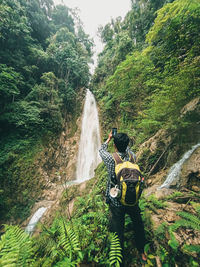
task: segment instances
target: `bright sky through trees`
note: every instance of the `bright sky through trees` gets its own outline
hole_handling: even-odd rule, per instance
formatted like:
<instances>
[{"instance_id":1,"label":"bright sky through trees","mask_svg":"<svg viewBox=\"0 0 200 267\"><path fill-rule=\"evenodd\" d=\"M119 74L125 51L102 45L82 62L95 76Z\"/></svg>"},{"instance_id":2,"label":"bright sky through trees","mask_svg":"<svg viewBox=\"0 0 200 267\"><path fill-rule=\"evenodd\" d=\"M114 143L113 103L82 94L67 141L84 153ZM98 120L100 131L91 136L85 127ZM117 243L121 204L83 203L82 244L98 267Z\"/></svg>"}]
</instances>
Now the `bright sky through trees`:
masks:
<instances>
[{"instance_id":1,"label":"bright sky through trees","mask_svg":"<svg viewBox=\"0 0 200 267\"><path fill-rule=\"evenodd\" d=\"M75 8L76 7L80 9L79 16L84 25L84 29L86 33L90 35L94 40L96 46L95 49L95 54L94 59L96 63L96 57L99 52L101 52L102 48L103 48L102 44L100 40L97 36L97 30L100 25L104 25L110 22L111 18L115 18L119 16L124 17L130 8L131 6L131 1L129 0L53 0L56 5L61 3L71 8Z\"/></svg>"}]
</instances>

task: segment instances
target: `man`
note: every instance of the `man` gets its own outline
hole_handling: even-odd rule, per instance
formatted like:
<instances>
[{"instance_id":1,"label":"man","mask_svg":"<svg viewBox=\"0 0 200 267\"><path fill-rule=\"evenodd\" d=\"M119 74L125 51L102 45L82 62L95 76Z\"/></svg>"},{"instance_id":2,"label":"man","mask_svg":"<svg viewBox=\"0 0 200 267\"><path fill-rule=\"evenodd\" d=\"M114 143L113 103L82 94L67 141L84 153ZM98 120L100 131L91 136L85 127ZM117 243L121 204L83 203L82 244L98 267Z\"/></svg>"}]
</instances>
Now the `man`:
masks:
<instances>
[{"instance_id":1,"label":"man","mask_svg":"<svg viewBox=\"0 0 200 267\"><path fill-rule=\"evenodd\" d=\"M100 155L106 166L108 171L108 178L106 192L106 202L109 206L111 215L111 231L116 232L120 240L121 246L123 251L124 243L124 230L125 214L129 215L133 223L135 235L136 246L141 256L141 261L147 261L146 257L144 253L145 238L143 222L142 222L139 205L137 204L134 206L123 206L118 198L113 198L109 193L111 188L116 184L117 184L115 172L115 161L112 155L107 151L108 145L112 138L114 139L114 147L123 161L130 161L130 153L135 160L136 158L135 154L128 148L129 138L126 134L122 133L118 133L113 136L111 131L106 142L102 144L99 151Z\"/></svg>"}]
</instances>

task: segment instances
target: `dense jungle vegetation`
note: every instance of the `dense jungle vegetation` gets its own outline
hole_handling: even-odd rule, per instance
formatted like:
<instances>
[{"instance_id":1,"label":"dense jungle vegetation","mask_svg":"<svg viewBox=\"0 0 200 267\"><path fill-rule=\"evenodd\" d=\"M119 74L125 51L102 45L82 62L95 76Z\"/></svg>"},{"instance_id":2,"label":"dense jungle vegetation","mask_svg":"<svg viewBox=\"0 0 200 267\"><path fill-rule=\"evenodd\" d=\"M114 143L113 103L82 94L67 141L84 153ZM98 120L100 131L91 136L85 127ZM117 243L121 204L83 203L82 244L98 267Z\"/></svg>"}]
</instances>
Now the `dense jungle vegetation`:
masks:
<instances>
[{"instance_id":1,"label":"dense jungle vegetation","mask_svg":"<svg viewBox=\"0 0 200 267\"><path fill-rule=\"evenodd\" d=\"M200 10L198 1L185 1L132 1L132 9L127 15L123 21L119 18L106 25L103 29L99 29L102 40L105 44L105 48L99 57L99 63L92 78L92 87L95 91L100 104L103 110L103 122L105 122L105 126L112 124L113 118L118 118L119 128L130 130L129 134L136 138L137 143L141 143L161 128L167 128L173 130L191 126L191 118L180 120L180 112L184 105L199 94L199 53L199 20Z\"/></svg>"},{"instance_id":2,"label":"dense jungle vegetation","mask_svg":"<svg viewBox=\"0 0 200 267\"><path fill-rule=\"evenodd\" d=\"M29 170L35 155L41 148L41 144L48 143L49 137L59 134L68 114L74 114L79 106L76 101L80 88L87 87L89 80L89 69L88 64L91 60L92 41L84 31L81 23L76 13L65 6L59 5L55 7L52 0L6 0L0 2L0 108L0 135L1 139L0 150L0 180L1 184L0 203L0 219L23 216L21 211L26 209L24 216L32 202L30 195L31 188L38 183L33 170ZM35 185L29 183L33 178Z\"/></svg>"},{"instance_id":3,"label":"dense jungle vegetation","mask_svg":"<svg viewBox=\"0 0 200 267\"><path fill-rule=\"evenodd\" d=\"M1 146L0 155L0 180L1 184L0 197L1 220L10 220L14 217L25 218L34 200L30 196L31 189L36 186L37 180L30 183L35 174L29 167L42 144L47 143L52 136L58 136L68 115L80 112L78 98L81 88L89 86L95 95L99 105L101 126L104 131L103 139L114 124L122 131L127 132L137 147L161 129L174 136L173 142L177 143L179 154L200 139L195 130L199 117L194 113L181 116L182 108L193 99L200 95L200 33L200 0L132 0L131 9L122 21L121 17L114 19L104 27L99 27L99 34L105 46L99 57L95 72L90 80L88 64L92 56L92 41L84 31L77 15L65 6L54 6L52 0L0 0L0 95L0 125ZM87 182L86 188L80 193L77 186L72 186L64 192L59 210L52 224L40 226L40 235L31 237L16 225L5 225L0 243L0 267L7 266L119 266L121 259L121 251L117 237L108 232L108 209L104 198L106 183L106 170L104 165L100 164L93 179ZM186 197L182 192L177 192L161 200L156 199L153 195L141 198L140 202L148 243L145 248L148 259L146 266L172 267L177 266L199 266L200 246L187 244L176 239L176 232L183 229L194 232L198 237L200 230L200 213L199 194L189 190ZM157 210L167 212L170 206L166 201L187 199L187 205L192 213L184 210L178 212L179 219L169 225L164 221L156 230L152 227L151 214ZM140 266L139 258L130 231L130 221L127 219L125 236L126 266ZM143 170L147 176L160 155L155 154L152 158L140 159L141 164L145 163ZM76 197L72 217L67 212L70 201ZM165 166L169 167L172 162L161 163L160 169Z\"/></svg>"}]
</instances>

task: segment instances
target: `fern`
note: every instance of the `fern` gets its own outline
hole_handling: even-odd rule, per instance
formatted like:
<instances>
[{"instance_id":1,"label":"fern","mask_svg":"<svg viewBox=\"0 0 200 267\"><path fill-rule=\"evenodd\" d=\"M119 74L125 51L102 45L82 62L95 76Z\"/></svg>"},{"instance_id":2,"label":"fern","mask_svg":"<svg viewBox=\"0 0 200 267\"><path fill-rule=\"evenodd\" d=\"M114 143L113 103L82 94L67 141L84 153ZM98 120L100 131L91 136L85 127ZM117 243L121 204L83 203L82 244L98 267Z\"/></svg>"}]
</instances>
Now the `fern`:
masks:
<instances>
[{"instance_id":1,"label":"fern","mask_svg":"<svg viewBox=\"0 0 200 267\"><path fill-rule=\"evenodd\" d=\"M177 223L181 226L187 227L188 228L192 228L192 229L200 231L200 220L199 216L197 216L187 212L181 211L182 212L177 212L178 215L184 219L177 221Z\"/></svg>"},{"instance_id":2,"label":"fern","mask_svg":"<svg viewBox=\"0 0 200 267\"><path fill-rule=\"evenodd\" d=\"M161 240L165 238L165 233L167 228L167 224L168 223L164 222L160 224L157 228L155 232L155 236L159 239Z\"/></svg>"},{"instance_id":3,"label":"fern","mask_svg":"<svg viewBox=\"0 0 200 267\"><path fill-rule=\"evenodd\" d=\"M186 243L183 247L183 250L189 253L194 253L192 252L199 254L200 254L200 245L186 245Z\"/></svg>"},{"instance_id":4,"label":"fern","mask_svg":"<svg viewBox=\"0 0 200 267\"><path fill-rule=\"evenodd\" d=\"M76 235L69 225L67 225L65 221L62 219L58 228L59 238L59 246L65 249L66 252L69 253L70 258L72 258L73 251L74 252L79 252L81 251L80 246L78 239Z\"/></svg>"},{"instance_id":5,"label":"fern","mask_svg":"<svg viewBox=\"0 0 200 267\"><path fill-rule=\"evenodd\" d=\"M182 211L176 213L183 218L179 220L174 224L169 227L169 231L170 239L168 242L169 246L176 252L179 246L179 242L176 239L174 235L174 232L180 227L190 228L191 229L200 231L200 217L198 211L199 213L199 206L200 205L192 203L193 206L197 212L198 213L197 216L188 212ZM183 251L191 255L193 254L191 253L200 253L200 246L196 245L184 245L183 247Z\"/></svg>"},{"instance_id":6,"label":"fern","mask_svg":"<svg viewBox=\"0 0 200 267\"><path fill-rule=\"evenodd\" d=\"M178 247L179 247L179 243L176 239L174 235L173 229L174 230L170 225L169 230L169 234L171 239L168 241L168 245L174 250L177 251Z\"/></svg>"},{"instance_id":7,"label":"fern","mask_svg":"<svg viewBox=\"0 0 200 267\"><path fill-rule=\"evenodd\" d=\"M60 254L59 249L57 245L57 241L55 235L52 230L48 229L48 231L43 225L43 231L38 240L37 238L35 242L36 242L37 249L40 253L41 255L50 256L52 260L55 260L57 256L61 255Z\"/></svg>"},{"instance_id":8,"label":"fern","mask_svg":"<svg viewBox=\"0 0 200 267\"><path fill-rule=\"evenodd\" d=\"M111 235L111 240L109 257L110 265L113 266L119 267L122 262L122 250L121 248L119 239L116 233L112 234Z\"/></svg>"},{"instance_id":9,"label":"fern","mask_svg":"<svg viewBox=\"0 0 200 267\"><path fill-rule=\"evenodd\" d=\"M191 202L191 204L197 213L200 218L200 204L195 202Z\"/></svg>"},{"instance_id":10,"label":"fern","mask_svg":"<svg viewBox=\"0 0 200 267\"><path fill-rule=\"evenodd\" d=\"M17 226L5 226L5 233L2 235L0 243L0 266L7 267L7 266L12 267L22 267L29 266L33 262L32 258L33 252L32 242L27 233L26 233L21 229Z\"/></svg>"},{"instance_id":11,"label":"fern","mask_svg":"<svg viewBox=\"0 0 200 267\"><path fill-rule=\"evenodd\" d=\"M176 191L166 197L167 200L172 200L178 197L182 197L184 194L183 193L179 191Z\"/></svg>"},{"instance_id":12,"label":"fern","mask_svg":"<svg viewBox=\"0 0 200 267\"><path fill-rule=\"evenodd\" d=\"M148 209L152 210L153 212L157 214L159 212L156 210L161 209L162 209L167 206L167 204L161 200L158 200L155 195L152 195L146 199L147 203L147 205L146 205Z\"/></svg>"},{"instance_id":13,"label":"fern","mask_svg":"<svg viewBox=\"0 0 200 267\"><path fill-rule=\"evenodd\" d=\"M76 234L70 224L69 226L63 218L56 218L53 223L51 229L47 229L43 224L43 228L44 230L43 232L39 239L39 245L37 245L41 255L44 257L50 257L52 262L56 263L57 265L55 266L62 266L62 262L68 263L67 264L67 266L75 266L83 259L83 255L81 251L79 242Z\"/></svg>"},{"instance_id":14,"label":"fern","mask_svg":"<svg viewBox=\"0 0 200 267\"><path fill-rule=\"evenodd\" d=\"M169 254L167 250L162 246L159 246L159 255L162 262L164 262L168 260L168 256Z\"/></svg>"},{"instance_id":15,"label":"fern","mask_svg":"<svg viewBox=\"0 0 200 267\"><path fill-rule=\"evenodd\" d=\"M70 258L66 258L66 257L61 261L57 262L55 266L54 264L54 267L61 267L65 266L70 267L76 267L77 266L77 262L76 261L72 261Z\"/></svg>"}]
</instances>

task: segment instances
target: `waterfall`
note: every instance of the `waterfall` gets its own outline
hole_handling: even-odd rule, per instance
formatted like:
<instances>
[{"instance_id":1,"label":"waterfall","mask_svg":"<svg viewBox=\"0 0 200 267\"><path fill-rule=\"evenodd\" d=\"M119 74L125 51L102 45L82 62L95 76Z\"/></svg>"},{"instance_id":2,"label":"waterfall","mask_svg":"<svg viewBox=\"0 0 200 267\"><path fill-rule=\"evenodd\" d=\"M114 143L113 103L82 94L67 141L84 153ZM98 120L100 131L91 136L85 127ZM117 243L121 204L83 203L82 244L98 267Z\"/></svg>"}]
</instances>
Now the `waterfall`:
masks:
<instances>
[{"instance_id":1,"label":"waterfall","mask_svg":"<svg viewBox=\"0 0 200 267\"><path fill-rule=\"evenodd\" d=\"M99 124L98 113L95 99L93 94L87 89L84 106L81 129L81 135L79 144L78 159L77 163L76 180L67 182L67 185L71 186L69 185L80 183L93 177L95 169L101 161L101 159L99 155L98 150L100 146L100 129ZM48 208L40 207L34 214L28 224L25 230L27 233L32 234L36 225L43 215Z\"/></svg>"},{"instance_id":2,"label":"waterfall","mask_svg":"<svg viewBox=\"0 0 200 267\"><path fill-rule=\"evenodd\" d=\"M81 133L79 145L78 158L77 163L76 178L77 182L82 182L93 177L94 175L94 171L97 166L101 160L99 156L98 150L100 146L100 130L99 124L98 113L96 103L94 96L91 91L87 89L84 106L83 114L82 118Z\"/></svg>"},{"instance_id":3,"label":"waterfall","mask_svg":"<svg viewBox=\"0 0 200 267\"><path fill-rule=\"evenodd\" d=\"M195 145L190 149L190 150L185 153L181 159L170 168L168 175L165 181L158 189L167 188L171 187L170 186L173 182L178 180L179 178L183 163L188 159L189 159L192 154L200 145L200 143L199 143Z\"/></svg>"},{"instance_id":4,"label":"waterfall","mask_svg":"<svg viewBox=\"0 0 200 267\"><path fill-rule=\"evenodd\" d=\"M34 214L28 224L25 230L28 234L32 234L35 227L38 222L43 215L44 213L47 209L48 208L42 207L38 209Z\"/></svg>"}]
</instances>

